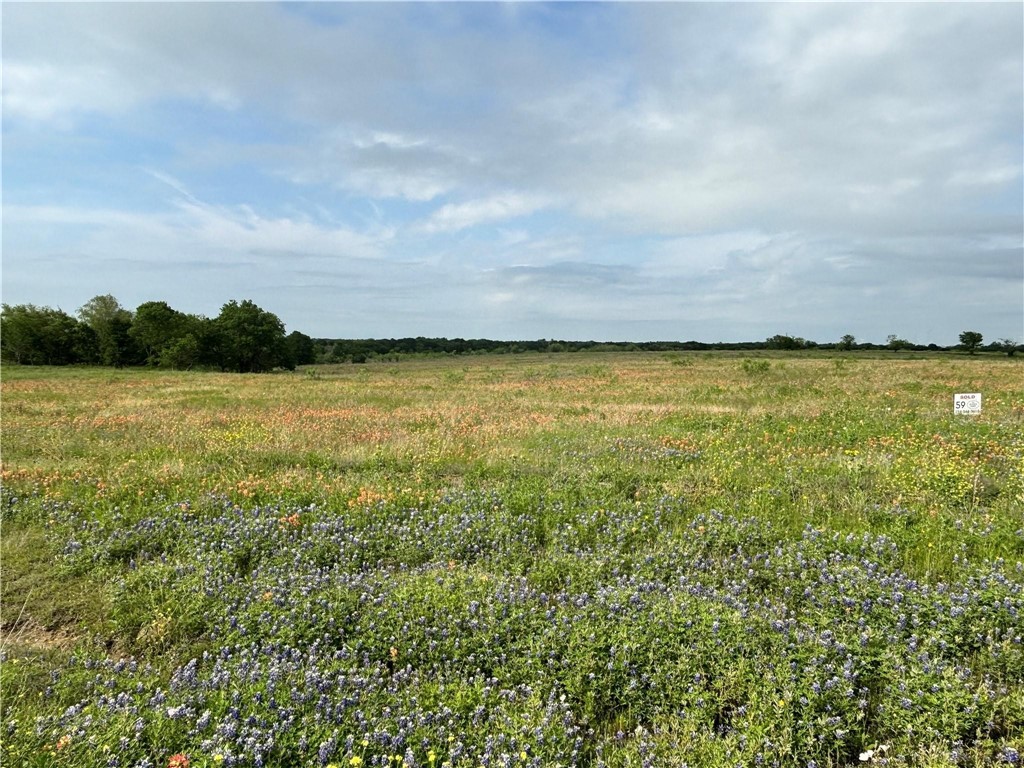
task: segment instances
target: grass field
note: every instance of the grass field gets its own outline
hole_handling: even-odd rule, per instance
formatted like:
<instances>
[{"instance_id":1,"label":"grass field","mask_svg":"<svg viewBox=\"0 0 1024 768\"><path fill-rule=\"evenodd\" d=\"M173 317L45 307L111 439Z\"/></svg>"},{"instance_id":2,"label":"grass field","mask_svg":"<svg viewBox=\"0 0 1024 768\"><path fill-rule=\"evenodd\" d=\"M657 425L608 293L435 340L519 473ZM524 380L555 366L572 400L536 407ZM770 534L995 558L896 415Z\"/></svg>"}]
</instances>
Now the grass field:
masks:
<instances>
[{"instance_id":1,"label":"grass field","mask_svg":"<svg viewBox=\"0 0 1024 768\"><path fill-rule=\"evenodd\" d=\"M1024 745L1024 360L984 356L643 354L577 354L460 357L332 367L269 375L3 367L2 374L2 766L420 766L904 766L1013 765ZM953 393L982 392L981 416L954 416Z\"/></svg>"}]
</instances>

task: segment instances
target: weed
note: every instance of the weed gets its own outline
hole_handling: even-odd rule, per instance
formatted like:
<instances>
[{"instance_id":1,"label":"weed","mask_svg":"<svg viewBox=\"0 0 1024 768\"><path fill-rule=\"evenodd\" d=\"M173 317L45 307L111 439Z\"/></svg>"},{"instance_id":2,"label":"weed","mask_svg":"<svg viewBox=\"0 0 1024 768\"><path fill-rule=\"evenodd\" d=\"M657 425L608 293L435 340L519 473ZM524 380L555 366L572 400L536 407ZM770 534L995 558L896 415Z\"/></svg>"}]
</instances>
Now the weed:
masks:
<instances>
[{"instance_id":1,"label":"weed","mask_svg":"<svg viewBox=\"0 0 1024 768\"><path fill-rule=\"evenodd\" d=\"M768 360L760 359L744 359L741 365L743 372L750 376L759 376L768 372L771 368L771 364Z\"/></svg>"}]
</instances>

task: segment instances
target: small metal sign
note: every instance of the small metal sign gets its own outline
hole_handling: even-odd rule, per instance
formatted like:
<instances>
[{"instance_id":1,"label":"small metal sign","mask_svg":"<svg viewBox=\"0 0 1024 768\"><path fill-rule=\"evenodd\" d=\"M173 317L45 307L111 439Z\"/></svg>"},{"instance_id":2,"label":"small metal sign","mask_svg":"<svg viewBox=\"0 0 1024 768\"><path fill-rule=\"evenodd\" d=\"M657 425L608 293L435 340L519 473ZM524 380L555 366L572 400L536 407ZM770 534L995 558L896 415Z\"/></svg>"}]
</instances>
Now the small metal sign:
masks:
<instances>
[{"instance_id":1,"label":"small metal sign","mask_svg":"<svg viewBox=\"0 0 1024 768\"><path fill-rule=\"evenodd\" d=\"M954 414L980 415L982 406L982 393L960 393L954 395L953 402Z\"/></svg>"}]
</instances>

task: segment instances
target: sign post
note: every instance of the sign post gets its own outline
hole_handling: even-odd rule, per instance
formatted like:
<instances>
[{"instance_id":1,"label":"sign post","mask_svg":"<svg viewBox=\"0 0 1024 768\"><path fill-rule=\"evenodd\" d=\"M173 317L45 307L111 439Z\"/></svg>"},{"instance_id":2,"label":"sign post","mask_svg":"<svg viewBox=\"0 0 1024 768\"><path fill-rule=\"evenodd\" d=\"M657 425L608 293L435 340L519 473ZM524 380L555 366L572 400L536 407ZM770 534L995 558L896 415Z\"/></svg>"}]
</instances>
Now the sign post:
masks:
<instances>
[{"instance_id":1,"label":"sign post","mask_svg":"<svg viewBox=\"0 0 1024 768\"><path fill-rule=\"evenodd\" d=\"M982 393L960 393L953 396L953 406L954 414L975 415L980 415L982 406Z\"/></svg>"}]
</instances>

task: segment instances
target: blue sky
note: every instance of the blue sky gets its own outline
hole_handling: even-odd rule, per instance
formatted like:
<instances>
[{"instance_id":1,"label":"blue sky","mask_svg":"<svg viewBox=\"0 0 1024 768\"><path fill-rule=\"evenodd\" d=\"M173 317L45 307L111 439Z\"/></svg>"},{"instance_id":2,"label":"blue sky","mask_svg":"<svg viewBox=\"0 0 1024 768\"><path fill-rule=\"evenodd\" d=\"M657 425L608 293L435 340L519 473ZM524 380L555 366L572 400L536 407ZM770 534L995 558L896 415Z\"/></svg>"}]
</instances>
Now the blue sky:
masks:
<instances>
[{"instance_id":1,"label":"blue sky","mask_svg":"<svg viewBox=\"0 0 1024 768\"><path fill-rule=\"evenodd\" d=\"M847 333L878 343L891 333L922 343L953 344L962 329L979 330L989 340L1024 337L1024 10L1020 3L879 4L781 3L3 3L3 302L55 306L73 312L95 294L113 293L128 309L151 299L212 317L228 299L252 299L294 329L319 337L454 337L738 341L784 333L825 342Z\"/></svg>"}]
</instances>

